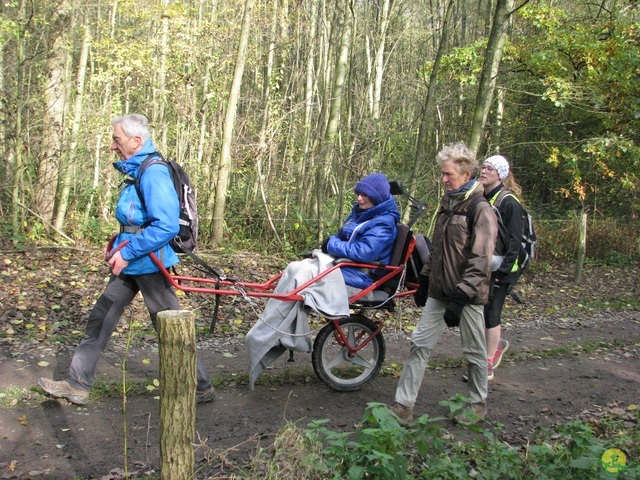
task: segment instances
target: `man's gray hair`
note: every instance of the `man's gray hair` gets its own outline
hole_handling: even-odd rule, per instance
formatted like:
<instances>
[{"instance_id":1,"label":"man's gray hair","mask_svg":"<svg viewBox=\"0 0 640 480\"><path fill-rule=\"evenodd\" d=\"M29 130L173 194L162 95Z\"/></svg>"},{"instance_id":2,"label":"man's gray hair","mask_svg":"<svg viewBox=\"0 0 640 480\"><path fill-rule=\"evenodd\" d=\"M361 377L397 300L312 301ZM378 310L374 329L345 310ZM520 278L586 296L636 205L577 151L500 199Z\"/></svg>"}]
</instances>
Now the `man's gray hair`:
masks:
<instances>
[{"instance_id":1,"label":"man's gray hair","mask_svg":"<svg viewBox=\"0 0 640 480\"><path fill-rule=\"evenodd\" d=\"M131 114L114 118L112 121L112 126L120 124L124 134L129 138L137 136L140 137L143 145L149 140L150 134L148 124L148 120L144 115L138 114Z\"/></svg>"},{"instance_id":2,"label":"man's gray hair","mask_svg":"<svg viewBox=\"0 0 640 480\"><path fill-rule=\"evenodd\" d=\"M474 152L465 145L461 143L455 143L457 144L445 145L436 157L436 160L441 166L444 161L451 161L456 165L458 172L463 174L467 172L471 172L475 175L478 165L476 155Z\"/></svg>"}]
</instances>

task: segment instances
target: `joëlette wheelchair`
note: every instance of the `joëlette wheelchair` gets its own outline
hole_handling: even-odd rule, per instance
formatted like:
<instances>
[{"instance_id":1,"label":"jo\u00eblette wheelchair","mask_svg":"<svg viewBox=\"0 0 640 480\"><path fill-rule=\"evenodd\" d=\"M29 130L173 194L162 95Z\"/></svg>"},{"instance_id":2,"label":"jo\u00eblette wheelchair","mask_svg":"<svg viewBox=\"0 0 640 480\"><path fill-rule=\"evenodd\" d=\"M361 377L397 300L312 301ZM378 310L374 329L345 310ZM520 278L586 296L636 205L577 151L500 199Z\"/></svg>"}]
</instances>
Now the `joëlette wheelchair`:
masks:
<instances>
[{"instance_id":1,"label":"jo\u00eblette wheelchair","mask_svg":"<svg viewBox=\"0 0 640 480\"><path fill-rule=\"evenodd\" d=\"M391 181L391 195L403 195L412 211L411 220L406 224L398 223L398 232L389 264L377 263L360 263L344 258L334 259L333 266L291 292L284 294L273 293L282 272L261 283L253 283L227 279L217 274L203 278L172 273L166 269L154 254L150 254L151 258L174 288L189 293L269 298L275 298L282 301L300 301L304 298L299 294L310 285L337 269L347 267L374 269L382 274L374 283L363 290L347 286L351 315L345 318L329 320L316 336L313 344L312 361L313 367L320 380L329 387L338 391L355 391L367 384L377 375L383 364L385 356L385 341L382 331L385 321L371 319L366 315L366 311L383 309L389 312L395 311L395 299L413 295L418 287L417 279L422 262L429 253L430 243L421 235L413 235L411 228L427 208L422 203L407 193L399 181Z\"/></svg>"}]
</instances>

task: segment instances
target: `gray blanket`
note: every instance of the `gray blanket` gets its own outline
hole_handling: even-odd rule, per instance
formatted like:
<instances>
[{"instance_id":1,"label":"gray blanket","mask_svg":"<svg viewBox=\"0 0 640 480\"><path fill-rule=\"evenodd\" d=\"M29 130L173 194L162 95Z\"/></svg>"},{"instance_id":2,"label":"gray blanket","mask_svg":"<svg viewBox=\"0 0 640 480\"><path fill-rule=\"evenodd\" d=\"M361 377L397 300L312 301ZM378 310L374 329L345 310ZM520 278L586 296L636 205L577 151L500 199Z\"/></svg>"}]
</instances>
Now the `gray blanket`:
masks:
<instances>
[{"instance_id":1,"label":"gray blanket","mask_svg":"<svg viewBox=\"0 0 640 480\"><path fill-rule=\"evenodd\" d=\"M287 350L291 350L308 353L312 351L313 342L308 322L308 308L313 309L327 319L340 318L349 316L349 306L347 292L343 277L338 269L312 284L300 293L305 301L281 301L273 298L268 301L263 312L258 321L247 334L246 341L249 365L249 378L251 391L259 374ZM290 292L328 268L332 265L333 257L324 254L319 250L314 250L312 258L290 263L286 268L275 289L274 293L285 293Z\"/></svg>"}]
</instances>

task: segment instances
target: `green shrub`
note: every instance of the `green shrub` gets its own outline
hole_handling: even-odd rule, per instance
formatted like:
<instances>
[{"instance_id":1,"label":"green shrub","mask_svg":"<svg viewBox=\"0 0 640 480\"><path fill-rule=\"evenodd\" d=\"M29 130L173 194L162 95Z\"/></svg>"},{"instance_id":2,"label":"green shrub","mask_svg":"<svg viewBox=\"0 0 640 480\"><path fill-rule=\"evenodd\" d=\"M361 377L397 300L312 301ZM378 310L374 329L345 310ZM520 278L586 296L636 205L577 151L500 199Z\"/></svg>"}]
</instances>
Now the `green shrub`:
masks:
<instances>
[{"instance_id":1,"label":"green shrub","mask_svg":"<svg viewBox=\"0 0 640 480\"><path fill-rule=\"evenodd\" d=\"M571 421L552 429L537 430L527 445L511 445L498 438L502 427L486 423L450 432L441 420L423 415L408 429L400 425L397 418L383 403L369 403L361 421L362 426L358 432L333 432L325 427L327 420L313 421L305 433L312 451L321 451L321 455L314 457L317 470L307 478L358 479L368 478L385 479L436 478L444 480L472 478L490 480L508 478L515 480L535 479L600 479L611 478L602 464L603 453L611 448L625 449L629 458L637 458L640 441L640 430L637 422L624 422L620 419L599 419L595 426L585 421ZM630 462L625 465L623 478L639 478L640 465ZM441 404L450 408L452 415L461 408L463 398L458 396Z\"/></svg>"}]
</instances>

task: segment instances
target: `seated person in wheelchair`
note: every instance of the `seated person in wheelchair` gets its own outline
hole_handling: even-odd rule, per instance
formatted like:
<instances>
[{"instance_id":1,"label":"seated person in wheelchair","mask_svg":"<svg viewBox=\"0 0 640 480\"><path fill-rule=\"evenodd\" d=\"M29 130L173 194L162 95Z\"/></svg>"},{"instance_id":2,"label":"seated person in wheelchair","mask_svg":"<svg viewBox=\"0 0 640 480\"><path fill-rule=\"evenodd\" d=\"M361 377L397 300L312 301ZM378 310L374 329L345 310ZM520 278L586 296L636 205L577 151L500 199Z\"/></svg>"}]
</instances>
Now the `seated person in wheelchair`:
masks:
<instances>
[{"instance_id":1,"label":"seated person in wheelchair","mask_svg":"<svg viewBox=\"0 0 640 480\"><path fill-rule=\"evenodd\" d=\"M288 293L331 266L334 258L344 258L363 263L377 262L389 263L397 233L397 224L400 218L398 207L390 192L390 184L382 173L372 173L356 183L354 191L357 196L357 201L339 231L324 241L321 250L314 250L311 257L289 263L280 279L274 293ZM259 320L248 333L246 339L249 361L250 386L251 390L260 372L271 364L286 350L308 352L312 351L312 340L307 318L308 308L314 309L328 319L349 316L349 305L346 285L361 289L371 285L375 280L375 270L346 267L332 272L303 290L300 294L305 301L284 301L270 298Z\"/></svg>"},{"instance_id":2,"label":"seated person in wheelchair","mask_svg":"<svg viewBox=\"0 0 640 480\"><path fill-rule=\"evenodd\" d=\"M336 234L327 238L322 244L322 251L336 258L346 258L361 263L380 262L388 264L390 259L397 233L397 225L400 215L396 202L390 194L389 184L385 176L380 173L374 173L362 179L355 186L354 191L357 196L357 201L353 206L352 211ZM375 280L376 274L370 269L362 269L350 267L346 267L341 269L346 285L363 289L371 285Z\"/></svg>"}]
</instances>

